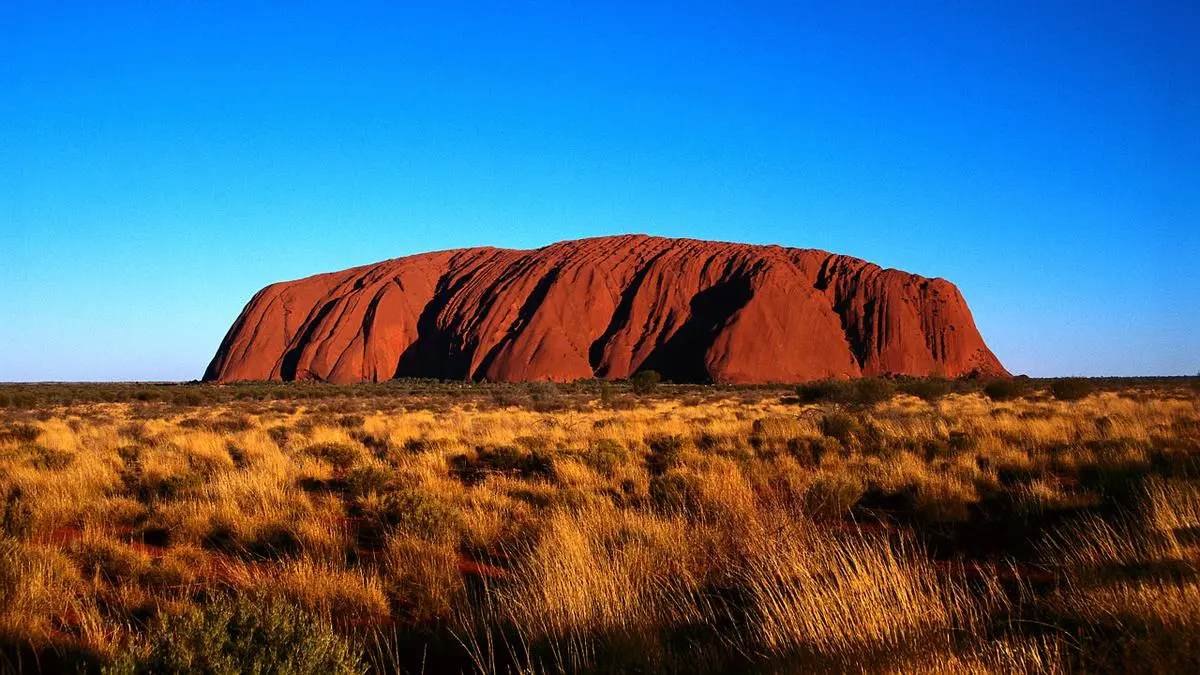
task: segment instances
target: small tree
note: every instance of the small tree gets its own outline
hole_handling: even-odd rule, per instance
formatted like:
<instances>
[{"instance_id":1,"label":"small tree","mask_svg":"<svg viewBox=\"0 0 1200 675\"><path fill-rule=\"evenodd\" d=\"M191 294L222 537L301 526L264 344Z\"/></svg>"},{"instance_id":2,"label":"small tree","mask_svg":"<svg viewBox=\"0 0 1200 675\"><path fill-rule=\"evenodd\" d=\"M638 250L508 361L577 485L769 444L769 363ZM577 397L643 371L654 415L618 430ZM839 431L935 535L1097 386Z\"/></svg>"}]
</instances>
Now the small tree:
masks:
<instances>
[{"instance_id":1,"label":"small tree","mask_svg":"<svg viewBox=\"0 0 1200 675\"><path fill-rule=\"evenodd\" d=\"M653 392L657 386L661 381L661 377L659 373L653 370L646 370L636 373L630 380L633 392L639 395L645 395Z\"/></svg>"}]
</instances>

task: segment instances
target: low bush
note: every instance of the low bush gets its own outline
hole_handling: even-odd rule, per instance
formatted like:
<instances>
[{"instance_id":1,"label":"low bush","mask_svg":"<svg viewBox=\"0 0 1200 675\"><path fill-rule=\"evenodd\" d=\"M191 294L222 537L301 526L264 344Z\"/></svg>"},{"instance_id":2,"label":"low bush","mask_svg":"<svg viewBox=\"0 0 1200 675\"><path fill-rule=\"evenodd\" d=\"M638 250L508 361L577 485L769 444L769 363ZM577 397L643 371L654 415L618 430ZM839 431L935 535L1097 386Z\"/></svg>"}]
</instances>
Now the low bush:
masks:
<instances>
[{"instance_id":1,"label":"low bush","mask_svg":"<svg viewBox=\"0 0 1200 675\"><path fill-rule=\"evenodd\" d=\"M984 385L983 390L985 396L994 401L1008 401L1020 397L1022 392L1015 380L1007 378L1002 378L989 381Z\"/></svg>"},{"instance_id":2,"label":"low bush","mask_svg":"<svg viewBox=\"0 0 1200 675\"><path fill-rule=\"evenodd\" d=\"M477 448L474 456L463 454L451 458L450 466L460 479L469 484L474 484L483 480L490 474L511 474L523 478L551 478L555 475L553 457L546 452L536 451L525 453L513 445Z\"/></svg>"},{"instance_id":3,"label":"low bush","mask_svg":"<svg viewBox=\"0 0 1200 675\"><path fill-rule=\"evenodd\" d=\"M862 405L872 405L883 402L891 398L896 393L896 384L884 379L875 377L865 377L854 381L853 385L851 402Z\"/></svg>"},{"instance_id":4,"label":"low bush","mask_svg":"<svg viewBox=\"0 0 1200 675\"><path fill-rule=\"evenodd\" d=\"M390 441L386 434L371 433L359 428L352 432L353 438L360 443L372 453L377 459L386 459L392 450L392 446Z\"/></svg>"},{"instance_id":5,"label":"low bush","mask_svg":"<svg viewBox=\"0 0 1200 675\"><path fill-rule=\"evenodd\" d=\"M868 406L883 402L891 398L895 393L897 388L895 384L888 380L876 377L866 377L853 380L837 380L829 379L810 382L798 386L795 392L800 403L814 403L825 402L862 405Z\"/></svg>"},{"instance_id":6,"label":"low bush","mask_svg":"<svg viewBox=\"0 0 1200 675\"><path fill-rule=\"evenodd\" d=\"M629 454L625 447L615 440L602 438L593 441L584 459L587 464L601 473L610 476L614 474L616 470L627 461Z\"/></svg>"},{"instance_id":7,"label":"low bush","mask_svg":"<svg viewBox=\"0 0 1200 675\"><path fill-rule=\"evenodd\" d=\"M831 437L822 437L820 438L798 439L794 442L789 444L789 450L792 456L804 466L818 466L824 457L842 452L843 446L838 439Z\"/></svg>"},{"instance_id":8,"label":"low bush","mask_svg":"<svg viewBox=\"0 0 1200 675\"><path fill-rule=\"evenodd\" d=\"M461 522L461 511L431 492L417 489L407 489L387 493L383 498L380 519L384 524L399 531L432 541L443 540L454 535L459 529Z\"/></svg>"},{"instance_id":9,"label":"low bush","mask_svg":"<svg viewBox=\"0 0 1200 675\"><path fill-rule=\"evenodd\" d=\"M326 461L338 469L344 470L348 469L358 461L361 455L357 448L347 443L326 442L311 445L304 449L305 454Z\"/></svg>"},{"instance_id":10,"label":"low bush","mask_svg":"<svg viewBox=\"0 0 1200 675\"><path fill-rule=\"evenodd\" d=\"M13 486L3 498L3 505L0 509L0 535L6 535L17 538L27 537L32 529L33 517L33 509L31 503L20 486Z\"/></svg>"},{"instance_id":11,"label":"low bush","mask_svg":"<svg viewBox=\"0 0 1200 675\"><path fill-rule=\"evenodd\" d=\"M1073 401L1082 399L1093 393L1094 387L1087 379L1081 378L1063 378L1054 381L1051 385L1051 392L1056 399L1067 401Z\"/></svg>"},{"instance_id":12,"label":"low bush","mask_svg":"<svg viewBox=\"0 0 1200 675\"><path fill-rule=\"evenodd\" d=\"M204 399L197 393L191 392L175 394L172 398L172 403L177 406L194 407L203 405Z\"/></svg>"},{"instance_id":13,"label":"low bush","mask_svg":"<svg viewBox=\"0 0 1200 675\"><path fill-rule=\"evenodd\" d=\"M900 388L904 393L931 402L942 398L951 392L952 388L951 382L941 378L926 378L909 380L903 383Z\"/></svg>"},{"instance_id":14,"label":"low bush","mask_svg":"<svg viewBox=\"0 0 1200 675\"><path fill-rule=\"evenodd\" d=\"M834 412L824 416L821 420L820 429L825 436L835 439L845 445L851 444L857 435L861 433L863 429L862 425L857 418L850 414L839 412Z\"/></svg>"},{"instance_id":15,"label":"low bush","mask_svg":"<svg viewBox=\"0 0 1200 675\"><path fill-rule=\"evenodd\" d=\"M836 401L843 400L851 385L848 381L827 379L809 382L799 385L796 389L796 395L801 403L816 403L826 401Z\"/></svg>"},{"instance_id":16,"label":"low bush","mask_svg":"<svg viewBox=\"0 0 1200 675\"><path fill-rule=\"evenodd\" d=\"M650 451L647 457L647 465L651 474L660 474L681 464L686 447L686 443L683 437L675 435L656 435L646 439Z\"/></svg>"},{"instance_id":17,"label":"low bush","mask_svg":"<svg viewBox=\"0 0 1200 675\"><path fill-rule=\"evenodd\" d=\"M701 501L701 490L698 480L693 475L676 472L672 472L661 475L655 476L651 479L649 486L649 494L652 502L658 509L668 512L695 512Z\"/></svg>"},{"instance_id":18,"label":"low bush","mask_svg":"<svg viewBox=\"0 0 1200 675\"><path fill-rule=\"evenodd\" d=\"M858 502L866 491L866 487L861 478L847 473L821 471L814 474L803 494L803 508L810 517L820 520L836 520L845 517Z\"/></svg>"},{"instance_id":19,"label":"low bush","mask_svg":"<svg viewBox=\"0 0 1200 675\"><path fill-rule=\"evenodd\" d=\"M565 398L553 382L530 382L526 387L532 403L531 407L534 411L545 413L566 409L568 404Z\"/></svg>"},{"instance_id":20,"label":"low bush","mask_svg":"<svg viewBox=\"0 0 1200 675\"><path fill-rule=\"evenodd\" d=\"M254 673L284 675L356 674L366 672L360 654L326 622L281 601L258 602L247 598L228 599L224 597L178 614L163 613L158 624L150 631L144 648L131 650L118 659L106 672L167 674L200 672L217 674Z\"/></svg>"},{"instance_id":21,"label":"low bush","mask_svg":"<svg viewBox=\"0 0 1200 675\"><path fill-rule=\"evenodd\" d=\"M385 466L374 464L368 464L351 469L346 477L347 493L351 496L364 496L373 492L382 493L385 489L394 479L394 472Z\"/></svg>"},{"instance_id":22,"label":"low bush","mask_svg":"<svg viewBox=\"0 0 1200 675\"><path fill-rule=\"evenodd\" d=\"M0 441L7 440L13 440L25 443L33 443L39 438L41 431L39 427L31 424L16 423L8 426L0 430Z\"/></svg>"},{"instance_id":23,"label":"low bush","mask_svg":"<svg viewBox=\"0 0 1200 675\"><path fill-rule=\"evenodd\" d=\"M633 393L640 395L650 394L654 391L661 381L661 377L659 373L653 370L646 370L638 373L629 379Z\"/></svg>"},{"instance_id":24,"label":"low bush","mask_svg":"<svg viewBox=\"0 0 1200 675\"><path fill-rule=\"evenodd\" d=\"M69 452L38 445L32 445L25 448L29 456L29 462L32 467L39 470L60 471L68 467L75 459L74 453Z\"/></svg>"},{"instance_id":25,"label":"low bush","mask_svg":"<svg viewBox=\"0 0 1200 675\"><path fill-rule=\"evenodd\" d=\"M133 486L136 497L141 501L150 503L160 500L171 500L176 499L204 484L204 477L191 471L166 475L156 474L139 476Z\"/></svg>"}]
</instances>

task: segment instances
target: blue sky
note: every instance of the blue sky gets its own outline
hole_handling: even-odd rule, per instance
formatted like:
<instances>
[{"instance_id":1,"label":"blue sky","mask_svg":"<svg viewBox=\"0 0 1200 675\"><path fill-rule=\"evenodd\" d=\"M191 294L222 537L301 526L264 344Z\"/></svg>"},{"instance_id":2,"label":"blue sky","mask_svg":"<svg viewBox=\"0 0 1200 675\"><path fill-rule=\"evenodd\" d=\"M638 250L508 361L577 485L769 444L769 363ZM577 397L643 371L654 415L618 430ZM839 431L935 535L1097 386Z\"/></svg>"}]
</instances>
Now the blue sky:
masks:
<instances>
[{"instance_id":1,"label":"blue sky","mask_svg":"<svg viewBox=\"0 0 1200 675\"><path fill-rule=\"evenodd\" d=\"M478 245L533 247L568 238L632 232L827 249L959 284L989 345L1012 371L1035 375L1194 374L1200 369L1200 89L1200 5L1194 2L1062 2L580 3L56 3L3 0L0 17L0 380L182 380L198 378L245 301L267 283L428 250Z\"/></svg>"}]
</instances>

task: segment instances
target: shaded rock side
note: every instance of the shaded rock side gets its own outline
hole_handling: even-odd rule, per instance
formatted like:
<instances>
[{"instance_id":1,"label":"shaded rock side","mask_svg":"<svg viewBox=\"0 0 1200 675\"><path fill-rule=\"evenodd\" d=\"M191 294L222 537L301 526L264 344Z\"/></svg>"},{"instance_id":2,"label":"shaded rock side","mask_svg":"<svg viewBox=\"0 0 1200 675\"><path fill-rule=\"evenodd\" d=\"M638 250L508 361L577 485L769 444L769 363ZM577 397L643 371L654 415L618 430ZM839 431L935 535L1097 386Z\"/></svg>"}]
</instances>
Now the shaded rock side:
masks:
<instances>
[{"instance_id":1,"label":"shaded rock side","mask_svg":"<svg viewBox=\"0 0 1200 675\"><path fill-rule=\"evenodd\" d=\"M624 377L651 368L673 381L737 383L793 382L820 378L894 374L959 376L1008 374L984 342L957 287L942 279L929 279L823 251L630 235L562 242L532 251L480 248L426 253L268 286L253 296L224 339L203 378L209 381L272 380L377 381L400 377L518 381Z\"/></svg>"}]
</instances>

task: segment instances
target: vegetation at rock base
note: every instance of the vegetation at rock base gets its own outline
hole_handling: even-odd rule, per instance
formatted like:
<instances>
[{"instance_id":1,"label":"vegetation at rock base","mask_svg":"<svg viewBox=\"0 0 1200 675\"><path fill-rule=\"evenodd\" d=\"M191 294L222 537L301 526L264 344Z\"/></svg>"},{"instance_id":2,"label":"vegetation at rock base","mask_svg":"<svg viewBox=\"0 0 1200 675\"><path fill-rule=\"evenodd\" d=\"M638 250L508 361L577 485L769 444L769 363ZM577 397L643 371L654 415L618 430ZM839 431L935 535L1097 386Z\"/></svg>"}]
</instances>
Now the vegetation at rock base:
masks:
<instances>
[{"instance_id":1,"label":"vegetation at rock base","mask_svg":"<svg viewBox=\"0 0 1200 675\"><path fill-rule=\"evenodd\" d=\"M821 382L791 387L656 386L636 394L632 383L480 384L399 381L376 385L2 385L0 393L0 672L728 672L1192 672L1200 665L1200 393L1189 377L1139 380L1042 380Z\"/></svg>"}]
</instances>

